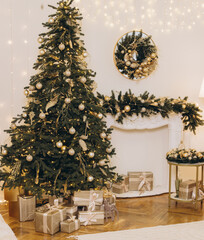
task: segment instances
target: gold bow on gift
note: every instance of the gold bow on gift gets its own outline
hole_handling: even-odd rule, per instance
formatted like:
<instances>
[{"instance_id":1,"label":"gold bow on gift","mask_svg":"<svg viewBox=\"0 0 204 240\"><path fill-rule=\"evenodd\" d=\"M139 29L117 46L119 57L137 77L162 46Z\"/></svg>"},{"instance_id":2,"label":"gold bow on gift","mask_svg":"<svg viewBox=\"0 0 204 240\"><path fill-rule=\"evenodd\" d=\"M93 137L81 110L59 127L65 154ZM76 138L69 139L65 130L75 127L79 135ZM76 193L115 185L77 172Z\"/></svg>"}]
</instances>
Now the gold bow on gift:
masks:
<instances>
[{"instance_id":1,"label":"gold bow on gift","mask_svg":"<svg viewBox=\"0 0 204 240\"><path fill-rule=\"evenodd\" d=\"M140 190L140 195L144 193L146 191L150 191L151 189L151 179L146 177L143 173L139 178L140 178L141 181L138 187L139 192Z\"/></svg>"}]
</instances>

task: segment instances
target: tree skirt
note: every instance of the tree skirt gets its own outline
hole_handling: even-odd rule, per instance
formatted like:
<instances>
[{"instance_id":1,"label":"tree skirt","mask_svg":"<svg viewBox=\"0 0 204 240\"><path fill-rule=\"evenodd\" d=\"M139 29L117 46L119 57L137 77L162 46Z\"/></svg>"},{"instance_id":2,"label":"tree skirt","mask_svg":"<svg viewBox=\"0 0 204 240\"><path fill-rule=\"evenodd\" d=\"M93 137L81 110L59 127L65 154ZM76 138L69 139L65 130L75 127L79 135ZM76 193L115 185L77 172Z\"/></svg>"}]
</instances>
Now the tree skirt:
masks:
<instances>
[{"instance_id":1,"label":"tree skirt","mask_svg":"<svg viewBox=\"0 0 204 240\"><path fill-rule=\"evenodd\" d=\"M17 240L17 239L14 234L10 227L6 224L2 216L0 214L0 239L11 240Z\"/></svg>"},{"instance_id":2,"label":"tree skirt","mask_svg":"<svg viewBox=\"0 0 204 240\"><path fill-rule=\"evenodd\" d=\"M204 240L204 221L200 221L196 222L186 223L171 225L169 225L153 227L138 229L119 231L111 232L107 232L95 234L91 234L78 236L78 240L134 240Z\"/></svg>"}]
</instances>

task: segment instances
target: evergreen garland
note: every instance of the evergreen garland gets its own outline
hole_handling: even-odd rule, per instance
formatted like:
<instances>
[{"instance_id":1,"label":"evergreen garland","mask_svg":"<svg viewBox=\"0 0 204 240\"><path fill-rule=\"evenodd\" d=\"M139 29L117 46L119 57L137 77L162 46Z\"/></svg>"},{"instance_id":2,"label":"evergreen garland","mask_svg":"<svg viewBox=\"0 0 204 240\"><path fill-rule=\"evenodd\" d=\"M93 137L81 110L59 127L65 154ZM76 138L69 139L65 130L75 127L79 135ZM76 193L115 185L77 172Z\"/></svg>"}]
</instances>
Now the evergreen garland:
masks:
<instances>
[{"instance_id":1,"label":"evergreen garland","mask_svg":"<svg viewBox=\"0 0 204 240\"><path fill-rule=\"evenodd\" d=\"M168 118L171 113L173 112L177 114L181 114L184 126L184 130L188 130L193 131L194 135L197 127L204 125L204 122L200 113L202 110L195 104L187 102L187 96L183 99L179 98L176 99L164 97L160 98L156 98L154 95L150 95L147 91L137 97L130 90L123 95L121 91L119 92L118 96L112 91L111 97L102 95L98 92L98 97L101 101L101 103L105 109L106 113L112 114L116 119L117 122L122 124L124 119L128 116L132 116L134 113L138 116L145 117L149 117L152 115L160 114L164 118Z\"/></svg>"}]
</instances>

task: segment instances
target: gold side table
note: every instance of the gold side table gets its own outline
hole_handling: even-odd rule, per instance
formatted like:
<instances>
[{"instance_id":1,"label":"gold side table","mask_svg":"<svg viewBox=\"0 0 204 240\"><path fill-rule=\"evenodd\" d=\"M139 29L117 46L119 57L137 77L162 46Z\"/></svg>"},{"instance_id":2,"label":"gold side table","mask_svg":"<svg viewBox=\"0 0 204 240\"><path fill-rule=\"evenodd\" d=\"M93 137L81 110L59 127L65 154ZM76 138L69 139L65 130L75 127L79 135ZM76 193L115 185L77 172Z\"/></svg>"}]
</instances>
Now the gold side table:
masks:
<instances>
[{"instance_id":1,"label":"gold side table","mask_svg":"<svg viewBox=\"0 0 204 240\"><path fill-rule=\"evenodd\" d=\"M190 202L195 203L195 208L198 209L198 203L201 202L201 209L202 209L204 197L199 197L199 168L201 173L200 179L201 177L201 189L203 192L203 180L204 166L204 162L200 163L193 164L183 163L169 162L168 160L169 168L169 194L168 205L169 209L170 207L171 200L176 201L176 205L178 201L179 202ZM194 199L183 199L176 197L176 193L172 193L171 190L172 171L172 167L175 167L176 169L176 180L178 180L178 169L180 166L191 167L197 168L196 169L196 198Z\"/></svg>"}]
</instances>

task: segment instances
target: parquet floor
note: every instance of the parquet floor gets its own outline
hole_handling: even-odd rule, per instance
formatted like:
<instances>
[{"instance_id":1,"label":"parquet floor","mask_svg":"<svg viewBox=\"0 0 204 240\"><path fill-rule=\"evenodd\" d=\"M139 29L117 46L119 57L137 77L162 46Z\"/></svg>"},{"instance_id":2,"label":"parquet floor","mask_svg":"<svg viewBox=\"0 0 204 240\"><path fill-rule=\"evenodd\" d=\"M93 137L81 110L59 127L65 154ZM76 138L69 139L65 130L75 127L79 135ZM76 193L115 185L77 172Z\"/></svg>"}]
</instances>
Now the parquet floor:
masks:
<instances>
[{"instance_id":1,"label":"parquet floor","mask_svg":"<svg viewBox=\"0 0 204 240\"><path fill-rule=\"evenodd\" d=\"M176 209L175 204L173 201L169 212L168 208L168 194L163 194L165 195L151 197L128 199L123 199L117 200L117 207L119 211L120 215L119 220L114 222L109 221L104 225L82 226L79 231L69 234L59 232L53 236L47 234L39 233L35 232L34 226L34 222L18 222L18 220L14 218L9 217L8 212L8 207L5 203L0 205L0 213L12 229L16 235L19 240L61 240L66 238L72 235L87 234L109 231L125 230L162 225L181 223L204 220L204 211L202 210L197 211L189 204L180 203L178 205Z\"/></svg>"}]
</instances>

